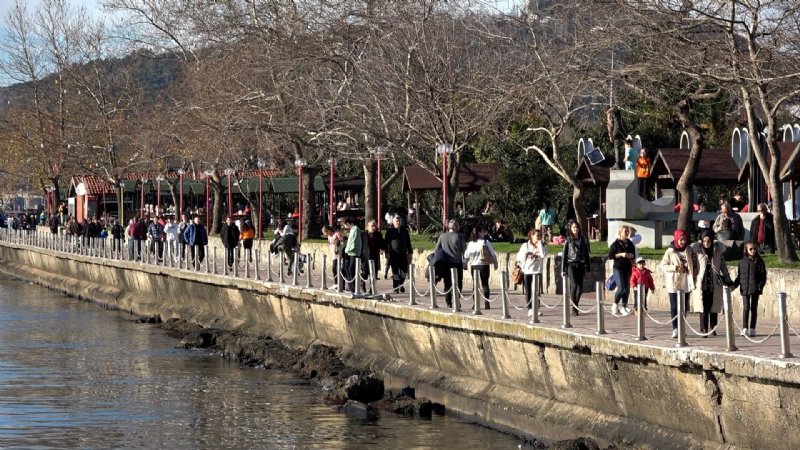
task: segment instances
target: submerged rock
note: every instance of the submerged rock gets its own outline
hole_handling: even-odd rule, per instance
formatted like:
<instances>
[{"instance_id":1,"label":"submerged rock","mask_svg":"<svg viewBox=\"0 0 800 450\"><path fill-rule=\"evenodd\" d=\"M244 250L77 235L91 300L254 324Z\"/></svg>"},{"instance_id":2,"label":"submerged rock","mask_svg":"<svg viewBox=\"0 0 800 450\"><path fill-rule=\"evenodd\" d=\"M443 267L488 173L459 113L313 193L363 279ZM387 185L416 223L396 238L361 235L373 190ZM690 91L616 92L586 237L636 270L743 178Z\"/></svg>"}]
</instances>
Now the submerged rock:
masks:
<instances>
[{"instance_id":1,"label":"submerged rock","mask_svg":"<svg viewBox=\"0 0 800 450\"><path fill-rule=\"evenodd\" d=\"M350 400L354 400L365 403L373 402L382 399L384 395L384 384L383 379L373 373L366 376L353 375L346 380L344 387L346 397Z\"/></svg>"},{"instance_id":2,"label":"submerged rock","mask_svg":"<svg viewBox=\"0 0 800 450\"><path fill-rule=\"evenodd\" d=\"M192 331L181 340L180 345L185 348L208 348L214 346L216 343L216 336L214 333L207 331Z\"/></svg>"},{"instance_id":3,"label":"submerged rock","mask_svg":"<svg viewBox=\"0 0 800 450\"><path fill-rule=\"evenodd\" d=\"M549 448L552 450L600 450L600 446L593 439L587 438L579 438L573 439L560 441L553 443Z\"/></svg>"},{"instance_id":4,"label":"submerged rock","mask_svg":"<svg viewBox=\"0 0 800 450\"><path fill-rule=\"evenodd\" d=\"M158 316L153 316L151 317L139 317L136 321L136 323L157 324L163 323L160 317Z\"/></svg>"},{"instance_id":5,"label":"submerged rock","mask_svg":"<svg viewBox=\"0 0 800 450\"><path fill-rule=\"evenodd\" d=\"M372 406L364 403L352 400L348 400L343 405L338 408L340 412L342 412L350 416L354 416L358 418L373 420L380 418L380 414L378 410Z\"/></svg>"}]
</instances>

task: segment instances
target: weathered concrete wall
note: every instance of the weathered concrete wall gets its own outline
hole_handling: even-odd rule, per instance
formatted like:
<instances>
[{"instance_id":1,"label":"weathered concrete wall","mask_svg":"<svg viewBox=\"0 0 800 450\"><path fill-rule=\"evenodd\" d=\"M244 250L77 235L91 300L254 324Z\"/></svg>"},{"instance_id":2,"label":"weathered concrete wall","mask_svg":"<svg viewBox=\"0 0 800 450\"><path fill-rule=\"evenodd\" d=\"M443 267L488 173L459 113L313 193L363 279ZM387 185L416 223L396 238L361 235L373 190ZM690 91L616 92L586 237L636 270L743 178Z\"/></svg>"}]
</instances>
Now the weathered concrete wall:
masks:
<instances>
[{"instance_id":1,"label":"weathered concrete wall","mask_svg":"<svg viewBox=\"0 0 800 450\"><path fill-rule=\"evenodd\" d=\"M414 384L419 392L456 410L497 425L549 440L588 435L607 442L622 438L646 448L717 448L722 443L754 448L798 448L800 435L786 431L800 428L800 366L794 362L762 359L689 348L664 348L483 317L460 315L369 300L352 299L332 293L116 261L100 261L42 250L32 251L0 243L0 267L4 271L76 295L145 315L158 315L165 319L177 317L207 326L242 330L306 344L317 341L346 348L349 361L368 364L392 382Z\"/></svg>"}]
</instances>

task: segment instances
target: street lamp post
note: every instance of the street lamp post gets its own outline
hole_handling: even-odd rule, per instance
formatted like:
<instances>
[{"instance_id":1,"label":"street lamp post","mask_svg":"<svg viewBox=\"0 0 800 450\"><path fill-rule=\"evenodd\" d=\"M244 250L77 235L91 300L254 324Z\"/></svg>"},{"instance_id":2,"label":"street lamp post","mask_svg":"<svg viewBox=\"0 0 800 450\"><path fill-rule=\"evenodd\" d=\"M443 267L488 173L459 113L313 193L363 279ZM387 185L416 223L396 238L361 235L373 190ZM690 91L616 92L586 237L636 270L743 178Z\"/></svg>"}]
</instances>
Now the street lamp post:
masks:
<instances>
[{"instance_id":1,"label":"street lamp post","mask_svg":"<svg viewBox=\"0 0 800 450\"><path fill-rule=\"evenodd\" d=\"M147 182L147 178L142 177L141 182L142 182L141 189L141 193L140 214L140 218L144 219L145 209L145 183Z\"/></svg>"},{"instance_id":2,"label":"street lamp post","mask_svg":"<svg viewBox=\"0 0 800 450\"><path fill-rule=\"evenodd\" d=\"M258 213L259 214L258 221L258 237L259 241L262 240L263 230L263 170L266 165L266 161L260 157L257 163L259 170L259 187L258 200L259 204Z\"/></svg>"},{"instance_id":3,"label":"street lamp post","mask_svg":"<svg viewBox=\"0 0 800 450\"><path fill-rule=\"evenodd\" d=\"M160 190L161 183L164 179L164 177L160 175L156 177L157 183L157 199L156 216L160 215L161 210L160 206L161 188Z\"/></svg>"},{"instance_id":4,"label":"street lamp post","mask_svg":"<svg viewBox=\"0 0 800 450\"><path fill-rule=\"evenodd\" d=\"M436 154L442 156L442 180L443 202L443 209L442 213L443 223L443 228L446 232L448 219L447 215L448 195L447 165L447 155L453 153L453 149L452 145L445 143L436 145Z\"/></svg>"},{"instance_id":5,"label":"street lamp post","mask_svg":"<svg viewBox=\"0 0 800 450\"><path fill-rule=\"evenodd\" d=\"M125 224L125 218L124 211L125 213L124 200L124 191L125 183L121 180L118 181L119 190L117 194L118 198L117 200L118 206L119 222L124 228Z\"/></svg>"},{"instance_id":6,"label":"street lamp post","mask_svg":"<svg viewBox=\"0 0 800 450\"><path fill-rule=\"evenodd\" d=\"M176 220L183 216L183 183L185 171L182 169L178 169L179 181L180 185L179 186L179 205L178 212L176 215Z\"/></svg>"},{"instance_id":7,"label":"street lamp post","mask_svg":"<svg viewBox=\"0 0 800 450\"><path fill-rule=\"evenodd\" d=\"M376 158L377 162L377 228L380 229L381 227L382 213L382 177L381 162L384 156L388 153L388 149L384 147L374 147L374 154Z\"/></svg>"},{"instance_id":8,"label":"street lamp post","mask_svg":"<svg viewBox=\"0 0 800 450\"><path fill-rule=\"evenodd\" d=\"M231 178L235 171L233 168L229 168L224 171L227 177L228 187L228 216L232 218L233 212L232 197L232 182Z\"/></svg>"},{"instance_id":9,"label":"street lamp post","mask_svg":"<svg viewBox=\"0 0 800 450\"><path fill-rule=\"evenodd\" d=\"M335 158L331 157L328 161L330 169L329 180L329 224L332 228L334 225L335 212L334 191L334 175L336 162Z\"/></svg>"},{"instance_id":10,"label":"street lamp post","mask_svg":"<svg viewBox=\"0 0 800 450\"><path fill-rule=\"evenodd\" d=\"M303 169L307 164L305 159L300 158L295 161L295 165L298 170L298 237L298 241L302 240L303 201Z\"/></svg>"}]
</instances>

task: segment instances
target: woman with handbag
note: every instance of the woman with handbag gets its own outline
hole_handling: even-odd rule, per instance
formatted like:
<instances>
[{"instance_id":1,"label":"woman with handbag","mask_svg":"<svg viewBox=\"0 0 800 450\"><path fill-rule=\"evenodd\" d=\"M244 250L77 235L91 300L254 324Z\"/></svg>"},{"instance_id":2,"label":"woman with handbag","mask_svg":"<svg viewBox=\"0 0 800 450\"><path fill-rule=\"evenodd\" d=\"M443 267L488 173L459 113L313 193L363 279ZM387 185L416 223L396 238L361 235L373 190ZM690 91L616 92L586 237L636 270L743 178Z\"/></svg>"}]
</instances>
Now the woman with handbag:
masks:
<instances>
[{"instance_id":1,"label":"woman with handbag","mask_svg":"<svg viewBox=\"0 0 800 450\"><path fill-rule=\"evenodd\" d=\"M727 265L723 257L725 245L718 241L714 241L714 231L706 230L701 233L701 240L693 245L694 252L697 256L697 280L695 284L698 288L691 292L691 307L692 311L700 313L700 333L707 333L712 330L715 337L717 331L713 331L718 322L718 315L723 309L723 282L730 281Z\"/></svg>"},{"instance_id":2,"label":"woman with handbag","mask_svg":"<svg viewBox=\"0 0 800 450\"><path fill-rule=\"evenodd\" d=\"M533 281L534 277L540 277L542 272L542 262L547 253L546 248L540 241L540 234L539 230L533 229L528 232L528 239L520 248L516 256L517 267L519 267L524 275L523 282L523 292L525 297L528 310L528 316L532 316L532 295ZM541 289L541 278L539 286Z\"/></svg>"},{"instance_id":3,"label":"woman with handbag","mask_svg":"<svg viewBox=\"0 0 800 450\"><path fill-rule=\"evenodd\" d=\"M490 295L489 280L490 270L489 266L493 265L496 271L498 264L496 254L490 242L485 238L486 233L482 226L476 225L473 229L465 251L464 258L468 260L468 265L473 276L473 284L478 282L475 275L477 270L484 298L488 299ZM485 309L490 309L490 304L488 300L485 300Z\"/></svg>"}]
</instances>

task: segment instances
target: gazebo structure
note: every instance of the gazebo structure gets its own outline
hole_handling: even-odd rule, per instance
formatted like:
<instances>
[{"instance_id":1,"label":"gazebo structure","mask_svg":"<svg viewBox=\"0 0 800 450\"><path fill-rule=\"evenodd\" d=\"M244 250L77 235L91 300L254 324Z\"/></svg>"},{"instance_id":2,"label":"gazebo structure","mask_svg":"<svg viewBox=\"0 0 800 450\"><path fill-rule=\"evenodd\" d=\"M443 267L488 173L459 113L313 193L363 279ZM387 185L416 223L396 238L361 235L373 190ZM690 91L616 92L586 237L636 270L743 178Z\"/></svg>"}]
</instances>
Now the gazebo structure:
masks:
<instances>
[{"instance_id":1,"label":"gazebo structure","mask_svg":"<svg viewBox=\"0 0 800 450\"><path fill-rule=\"evenodd\" d=\"M403 191L406 195L409 211L412 207L412 194L414 198L413 203L418 206L414 213L416 220L416 229L420 230L419 197L419 193L426 191L442 191L442 181L428 169L420 166L405 166L403 177ZM492 182L501 172L502 166L498 163L464 163L458 169L458 192L475 192Z\"/></svg>"}]
</instances>

